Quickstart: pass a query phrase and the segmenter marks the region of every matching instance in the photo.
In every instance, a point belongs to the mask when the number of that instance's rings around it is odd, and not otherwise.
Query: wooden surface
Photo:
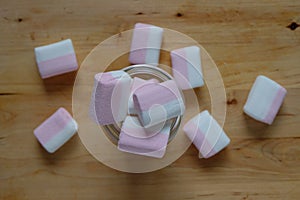
[[[235,0],[215,1],[142,1],[138,0],[126,1],[37,1],[24,1],[0,0],[0,167],[0,199],[7,199],[300,199],[300,110],[299,106],[300,92],[300,26],[300,2],[295,0],[253,1],[247,0],[242,3]],[[146,174],[127,174],[109,168],[96,161],[85,149],[78,136],[69,141],[66,145],[53,155],[47,154],[40,146],[33,135],[33,129],[60,106],[66,107],[71,112],[72,88],[76,73],[72,73],[43,81],[39,76],[34,58],[34,47],[68,38],[73,40],[79,64],[93,47],[110,36],[132,28],[136,22],[145,22],[176,30],[189,35],[205,47],[217,64],[223,77],[227,95],[227,115],[225,129],[232,141],[227,149],[211,159],[205,160],[197,159],[198,152],[193,146],[179,159],[168,167],[158,171]],[[288,94],[273,126],[267,126],[256,122],[243,114],[242,108],[254,78],[260,74],[267,75],[287,88]]]

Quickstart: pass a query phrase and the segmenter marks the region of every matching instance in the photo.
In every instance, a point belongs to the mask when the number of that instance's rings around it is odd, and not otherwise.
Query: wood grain
[[[300,92],[300,28],[294,24],[300,24],[300,2],[295,0],[252,1],[254,0],[239,1],[235,0],[212,1],[145,1],[137,0],[115,1],[78,0],[54,1],[16,1],[0,0],[0,7],[0,134],[0,199],[168,199],[299,199],[300,173],[300,110],[299,106]],[[85,150],[78,137],[74,137],[66,145],[53,155],[47,154],[40,146],[32,134],[33,129],[60,106],[66,107],[70,112],[72,101],[72,87],[77,73],[72,73],[45,80],[40,79],[35,62],[33,48],[42,45],[68,38],[73,40],[79,64],[93,47],[110,36],[132,28],[136,22],[145,22],[172,29],[189,35],[205,47],[217,64],[224,80],[227,96],[227,116],[224,128],[232,140],[231,144],[227,149],[211,159],[205,160],[197,160],[197,151],[192,145],[179,160],[162,170],[145,174],[129,174],[116,171],[105,166],[98,162]],[[250,119],[241,111],[252,83],[259,74],[267,75],[287,88],[288,94],[273,126],[267,126]],[[204,107],[210,107],[209,95],[203,92],[199,97],[200,103]]]

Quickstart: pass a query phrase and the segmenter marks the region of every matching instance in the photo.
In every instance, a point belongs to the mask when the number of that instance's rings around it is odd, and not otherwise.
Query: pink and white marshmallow
[[[200,48],[196,46],[189,46],[191,47],[187,47],[171,51],[171,58],[173,75],[175,80],[181,89],[185,90],[193,88],[201,87],[204,85],[202,69],[200,52]]]
[[[162,42],[163,33],[163,29],[159,27],[147,24],[140,23],[136,23],[134,28],[129,58],[130,63],[135,64],[150,64],[157,65],[159,62],[160,50]]]
[[[137,112],[142,125],[147,128],[165,121],[183,114],[185,109],[184,101],[178,88],[174,80],[170,80],[160,83],[150,83],[143,86],[139,88],[134,92],[133,97],[134,105]]]
[[[124,120],[127,114],[128,108],[128,103],[130,92],[131,85],[132,81],[131,77],[125,72],[121,70],[116,70],[118,71],[113,71],[101,73],[96,74],[94,78],[95,79],[93,92],[92,95],[90,107],[90,113],[92,117],[98,124],[102,125],[106,125],[116,123]]]
[[[68,39],[59,42],[35,48],[35,54],[39,72],[41,76],[43,79],[58,75],[77,70],[78,66],[72,42],[70,39]]]
[[[68,112],[68,111],[63,108],[59,108],[56,112],[47,119],[34,130],[34,134],[35,136],[44,148],[50,153],[52,153],[59,149],[64,144],[77,132],[78,128],[78,126],[76,122]]]
[[[211,116],[207,110],[205,110],[194,117],[189,121],[185,125],[183,129],[186,134],[196,147],[199,151],[199,158],[208,158],[213,156],[230,144],[230,140],[226,134],[215,119]]]
[[[158,158],[162,158],[165,154],[168,141],[170,132],[170,122],[163,123],[155,128],[151,127],[152,128],[145,129],[140,123],[137,117],[131,116],[127,116],[123,123],[119,137],[118,145],[118,149],[125,152],[141,155]]]
[[[137,77],[134,77],[133,80],[132,84],[131,89],[130,95],[128,103],[128,114],[137,114],[137,113],[134,107],[133,97],[133,93],[139,88],[146,84],[151,83],[156,83],[160,82],[156,79],[145,80]]]
[[[248,98],[244,107],[244,112],[251,117],[261,122],[271,125],[275,118],[280,108],[287,93],[286,89],[274,81],[264,76],[260,75],[256,79],[249,93]]]

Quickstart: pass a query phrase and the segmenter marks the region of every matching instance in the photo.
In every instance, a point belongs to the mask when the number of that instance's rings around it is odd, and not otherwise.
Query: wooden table
[[[300,191],[300,110],[299,106],[300,92],[300,26],[300,1],[293,0],[255,1],[247,0],[242,3],[235,0],[213,1],[154,1],[148,2],[139,0],[123,1],[46,1],[24,1],[0,0],[0,7],[0,185],[0,199],[167,199],[299,199]],[[192,145],[183,156],[171,165],[158,171],[145,174],[128,174],[111,169],[96,161],[86,150],[77,135],[55,154],[48,154],[40,146],[33,135],[33,129],[59,107],[63,106],[71,111],[73,83],[77,73],[71,73],[45,80],[40,79],[35,62],[34,47],[69,38],[73,40],[79,64],[93,47],[110,36],[132,28],[136,22],[145,22],[172,29],[185,33],[203,45],[213,58],[218,66],[223,78],[227,95],[227,116],[224,128],[232,140],[229,147],[216,156],[207,160],[198,160],[197,151]],[[258,74],[264,74],[280,83],[288,90],[288,94],[273,126],[266,126],[251,119],[243,114],[242,108],[252,83]]]

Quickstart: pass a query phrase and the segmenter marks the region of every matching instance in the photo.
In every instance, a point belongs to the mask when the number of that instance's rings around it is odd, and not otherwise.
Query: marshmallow
[[[98,124],[102,125],[106,125],[116,123],[124,120],[127,114],[128,106],[128,100],[129,98],[132,79],[127,73],[121,70],[117,70],[119,71],[114,71],[102,73],[99,73],[95,75],[94,89],[92,95],[90,107],[90,113],[92,117]]]
[[[173,75],[175,80],[181,89],[185,90],[188,89],[200,87],[204,85],[200,55],[200,51],[199,47],[195,46],[189,46],[191,47],[187,47],[171,51],[171,58]]]
[[[169,119],[176,117],[183,114],[185,110],[184,102],[179,90],[174,80],[170,80],[162,83],[150,83],[143,86],[139,88],[134,92],[133,97],[134,105],[137,112],[139,118],[141,122],[144,127],[149,127],[159,123],[164,122]]]
[[[57,75],[77,70],[78,66],[77,62],[76,57],[72,43],[73,42],[69,39],[55,43],[35,48],[36,61],[38,66],[39,71],[42,78],[48,78]]]
[[[170,122],[162,123],[159,129],[153,128],[146,129],[142,127],[137,117],[127,116],[123,123],[119,137],[118,145],[118,149],[125,152],[141,155],[153,157],[157,158],[161,158],[164,156],[166,149],[170,132]]]
[[[49,153],[53,153],[54,152],[58,149],[72,137],[77,131],[78,127],[76,122],[68,112],[63,108],[59,108],[56,112],[47,119],[33,131],[35,136],[41,144]]]
[[[257,120],[267,124],[271,125],[278,112],[281,105],[286,95],[287,90],[280,85],[274,81],[264,76],[259,75],[256,79],[254,83],[248,96],[247,102],[244,106],[244,112],[251,117]]]
[[[208,158],[213,156],[230,144],[230,140],[226,134],[213,117],[209,114],[210,113],[206,110],[193,117],[190,121],[188,121],[185,125],[183,129],[186,134],[196,147],[199,151],[199,158]]]
[[[139,23],[138,22],[135,26],[133,33],[132,41],[130,51],[129,59],[130,63],[135,64],[152,64],[157,65],[159,61],[160,50],[162,42],[163,29],[159,27],[151,25]]]
[[[145,80],[137,77],[134,77],[133,80],[132,84],[131,89],[130,95],[128,103],[128,114],[137,114],[137,113],[134,107],[133,99],[133,95],[134,91],[146,84],[151,83],[158,83],[158,80],[156,79]]]

